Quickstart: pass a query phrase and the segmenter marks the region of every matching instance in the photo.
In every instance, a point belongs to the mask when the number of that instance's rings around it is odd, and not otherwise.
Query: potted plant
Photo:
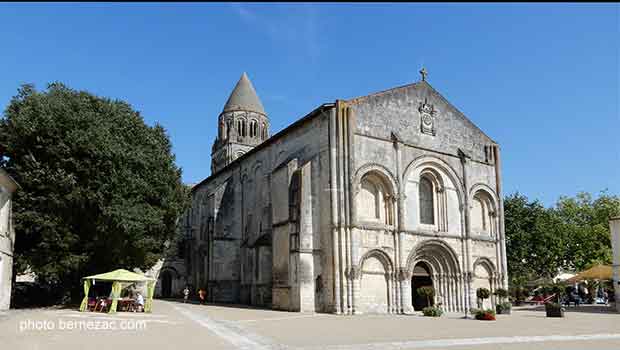
[[[499,288],[493,293],[498,297],[499,301],[499,302],[496,306],[496,310],[497,314],[510,314],[512,305],[507,299],[508,295],[508,291],[504,289],[500,288]]]
[[[476,292],[477,299],[478,303],[478,308],[481,309],[483,308],[483,304],[484,300],[485,299],[489,298],[490,294],[490,293],[489,289],[483,288],[478,288]]]
[[[425,287],[421,287],[416,290],[417,294],[422,297],[425,297],[427,301],[427,306],[432,306],[431,300],[434,296],[435,292],[434,293],[434,288],[431,286],[423,286]]]
[[[431,317],[439,317],[443,314],[443,310],[440,307],[436,306],[430,306],[423,308],[423,310],[422,311],[424,316]]]
[[[479,320],[483,320],[487,321],[496,320],[495,315],[495,311],[491,309],[485,309],[487,310],[481,309],[472,309],[471,312],[475,315],[475,319]]]
[[[559,303],[553,302],[546,302],[545,305],[546,316],[549,317],[564,317],[564,309]]]
[[[545,303],[545,309],[547,317],[564,317],[564,313],[565,309],[562,306],[560,302],[562,296],[565,291],[565,286],[559,283],[556,283],[548,287],[551,293],[555,294],[555,302],[549,302]]]

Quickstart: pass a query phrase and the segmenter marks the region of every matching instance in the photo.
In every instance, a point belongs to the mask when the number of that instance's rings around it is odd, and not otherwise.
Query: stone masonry
[[[206,288],[208,301],[259,305],[284,310],[348,314],[369,313],[412,313],[428,303],[415,292],[422,286],[432,286],[436,293],[431,303],[439,304],[447,311],[464,312],[477,305],[475,291],[482,286],[491,290],[507,286],[500,150],[498,145],[452,105],[429,84],[424,70],[421,81],[366,96],[323,104],[275,135],[269,137],[269,119],[247,75],[241,77],[218,119],[218,135],[212,151],[212,174],[192,188],[192,205],[180,222],[186,238],[184,260],[187,281],[194,286]],[[484,307],[490,307],[495,301],[492,297]]]

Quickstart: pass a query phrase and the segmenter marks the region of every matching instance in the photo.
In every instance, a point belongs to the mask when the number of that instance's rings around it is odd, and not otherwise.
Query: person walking
[[[189,295],[190,291],[188,286],[186,285],[184,290],[183,291],[184,299],[184,303],[188,303],[187,302],[189,298]]]
[[[204,288],[200,288],[198,292],[200,301],[201,306],[202,304],[203,306],[206,298],[206,290],[205,292]]]

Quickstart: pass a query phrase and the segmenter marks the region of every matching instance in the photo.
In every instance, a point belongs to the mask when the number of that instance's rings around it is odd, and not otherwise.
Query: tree
[[[509,275],[512,285],[522,285],[527,281],[543,277],[549,278],[554,276],[560,267],[563,259],[564,250],[564,235],[560,228],[560,223],[557,217],[552,212],[548,210],[538,201],[530,201],[525,196],[515,193],[505,199],[505,220],[506,246]]]
[[[425,286],[417,289],[417,292],[419,296],[425,297],[427,302],[426,306],[432,306],[431,300],[434,296],[435,292],[433,287],[431,286]]]
[[[14,215],[16,236],[15,253],[16,271],[23,271],[29,266],[37,275],[40,283],[47,283],[65,292],[71,290],[73,298],[78,299],[80,292],[80,277],[88,274],[104,272],[115,268],[150,268],[164,252],[164,243],[174,235],[176,221],[187,201],[188,193],[181,181],[181,171],[176,165],[170,142],[163,127],[158,124],[152,127],[145,124],[141,115],[126,102],[98,97],[84,91],[73,90],[60,83],[53,83],[40,93],[31,85],[23,85],[4,112],[4,118],[0,120],[0,163],[21,186],[14,199]]]
[[[484,300],[490,297],[490,293],[489,289],[485,288],[479,288],[476,290],[476,294],[478,301],[478,308],[482,309]]]
[[[604,190],[595,201],[591,194],[581,192],[574,198],[562,196],[556,204],[555,212],[562,223],[562,229],[567,237],[563,259],[563,268],[579,271],[586,269],[597,263],[611,264],[611,245],[609,227],[609,218],[620,213],[620,197],[610,195]]]
[[[598,263],[611,264],[611,248],[608,219],[620,213],[620,197],[611,195],[603,190],[595,201],[589,193],[579,193],[575,198],[562,196],[554,207],[546,208],[537,201],[530,201],[524,196],[517,193],[507,197],[505,201],[505,224],[508,267],[511,286],[522,286],[525,282],[541,278],[550,280],[561,270],[579,271]]]
[[[498,297],[500,302],[503,302],[509,295],[509,294],[507,290],[502,288],[499,288],[494,291],[496,292],[492,293]]]

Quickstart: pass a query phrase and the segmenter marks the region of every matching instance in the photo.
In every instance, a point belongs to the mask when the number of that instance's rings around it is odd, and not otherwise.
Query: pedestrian
[[[144,312],[144,299],[141,293],[139,292],[138,291],[136,301],[137,307],[137,311],[140,312]]]
[[[188,300],[190,291],[188,285],[186,285],[184,290],[183,291],[184,298],[184,302],[185,304]]]
[[[204,288],[200,288],[198,292],[200,301],[201,306],[202,304],[203,306],[205,301],[206,295],[206,290],[205,292]]]

